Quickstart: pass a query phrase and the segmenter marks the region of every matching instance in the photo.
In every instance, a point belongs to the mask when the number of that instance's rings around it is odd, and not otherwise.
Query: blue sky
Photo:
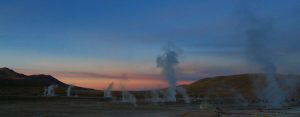
[[[300,9],[300,1],[296,0],[272,0],[254,1],[248,2],[236,0],[128,0],[91,0],[87,1],[79,0],[28,0],[24,1],[18,0],[2,0],[0,3],[0,66],[4,66],[13,68],[28,74],[39,73],[51,74],[67,82],[71,83],[75,76],[70,77],[65,74],[61,75],[62,72],[79,72],[103,74],[120,74],[124,73],[147,74],[159,74],[155,61],[156,57],[162,53],[162,47],[167,43],[173,43],[183,50],[183,55],[181,58],[181,63],[182,71],[188,75],[179,79],[183,81],[193,81],[201,77],[251,72],[259,72],[254,65],[248,62],[245,56],[245,50],[247,43],[245,38],[245,34],[240,31],[240,10],[246,7],[257,16],[274,22],[274,29],[266,41],[268,47],[272,48],[273,57],[279,72],[290,73],[297,73],[300,69],[297,65],[300,63],[298,51],[297,53],[300,34],[300,17],[299,13]],[[77,79],[89,79],[79,77],[79,75]],[[98,78],[100,83],[102,78]]]

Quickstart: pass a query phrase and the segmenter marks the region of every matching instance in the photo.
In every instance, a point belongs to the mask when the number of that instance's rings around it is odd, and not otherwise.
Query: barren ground
[[[151,105],[152,104],[138,104],[137,107],[133,107],[133,105],[127,104],[121,104],[117,103],[100,101],[96,99],[34,99],[32,100],[16,100],[0,101],[0,113],[1,117],[167,117],[182,113],[187,111],[196,110],[198,106],[195,105],[177,104]]]
[[[123,104],[115,102],[110,102],[102,101],[97,98],[34,98],[0,99],[0,117],[216,117],[217,113],[213,110],[199,110],[199,104],[194,104],[172,103],[157,105],[149,104],[143,103],[145,104],[138,103],[137,108],[130,104]],[[294,107],[289,109],[273,110],[264,110],[263,112],[259,112],[252,107],[240,107],[232,105],[222,105],[225,113],[219,114],[219,117],[237,117],[235,116],[244,117],[275,117],[300,117],[300,111],[299,107]]]

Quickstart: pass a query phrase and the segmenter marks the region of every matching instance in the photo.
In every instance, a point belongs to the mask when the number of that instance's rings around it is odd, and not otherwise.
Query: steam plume
[[[104,97],[107,98],[111,98],[112,97],[111,93],[113,86],[114,83],[112,81],[106,89],[105,89],[104,93]]]
[[[72,88],[75,87],[73,85],[69,85],[67,89],[67,96],[70,97],[71,95]]]
[[[259,17],[252,12],[248,9],[244,9],[242,13],[243,13],[241,19],[241,25],[244,30],[243,30],[246,35],[246,38],[248,43],[247,52],[249,60],[255,64],[258,65],[265,75],[266,77],[266,87],[263,89],[258,90],[255,92],[262,96],[262,97],[259,98],[267,99],[269,103],[271,108],[278,108],[282,107],[285,98],[283,90],[280,88],[279,83],[275,77],[276,76],[274,76],[277,71],[272,59],[273,57],[272,53],[264,42],[269,39],[269,36],[272,32],[273,27],[273,23],[271,19],[263,18]]]
[[[177,83],[176,76],[176,67],[179,63],[178,59],[179,53],[180,52],[178,48],[177,49],[174,45],[168,44],[164,49],[164,54],[158,57],[157,58],[157,66],[158,68],[162,68],[162,73],[164,74],[165,78],[168,82],[169,86],[168,90],[167,101],[174,102],[176,101],[176,81]]]

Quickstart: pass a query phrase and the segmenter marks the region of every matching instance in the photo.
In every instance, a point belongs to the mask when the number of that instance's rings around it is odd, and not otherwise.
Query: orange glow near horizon
[[[135,79],[131,80],[129,79],[125,80],[119,79],[104,79],[98,78],[100,79],[90,78],[78,78],[62,77],[57,78],[63,82],[70,84],[73,84],[77,86],[95,89],[101,90],[105,89],[112,81],[114,83],[114,87],[113,90],[121,90],[121,84],[123,84],[127,90],[144,90],[156,88],[163,88],[167,87],[167,84],[165,80],[163,79]],[[180,85],[189,84],[192,82],[190,81],[178,81],[177,84]]]
[[[114,87],[113,90],[121,90],[121,84],[123,84],[127,91],[128,90],[146,90],[156,88],[165,88],[169,85],[167,83],[161,75],[157,74],[147,74],[127,73],[103,74],[84,72],[52,72],[39,70],[39,71],[24,69],[16,69],[17,72],[23,73],[27,75],[38,74],[47,74],[51,73],[52,76],[63,82],[67,84],[71,84],[82,87],[95,89],[99,90],[103,90],[104,89],[112,82],[114,83]],[[177,84],[178,85],[190,84],[193,81],[178,81]]]

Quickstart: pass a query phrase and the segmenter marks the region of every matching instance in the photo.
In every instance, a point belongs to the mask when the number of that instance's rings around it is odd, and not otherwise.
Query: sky
[[[188,84],[205,77],[236,74],[261,72],[259,68],[248,59],[246,34],[242,31],[245,27],[243,18],[250,12],[263,21],[272,22],[272,30],[264,41],[264,46],[268,48],[273,62],[277,68],[277,72],[281,73],[298,74],[300,69],[300,55],[298,51],[300,38],[300,0],[260,0],[252,1],[230,0],[124,0],[27,0],[0,0],[0,67],[8,67],[25,74],[49,74],[66,83],[97,89],[104,89],[111,81],[116,83],[115,91],[121,87],[117,85],[124,81],[129,90],[140,90],[167,86],[160,69],[156,67],[156,58],[163,53],[162,49],[167,43],[172,43],[182,50],[179,60],[178,84]]]

